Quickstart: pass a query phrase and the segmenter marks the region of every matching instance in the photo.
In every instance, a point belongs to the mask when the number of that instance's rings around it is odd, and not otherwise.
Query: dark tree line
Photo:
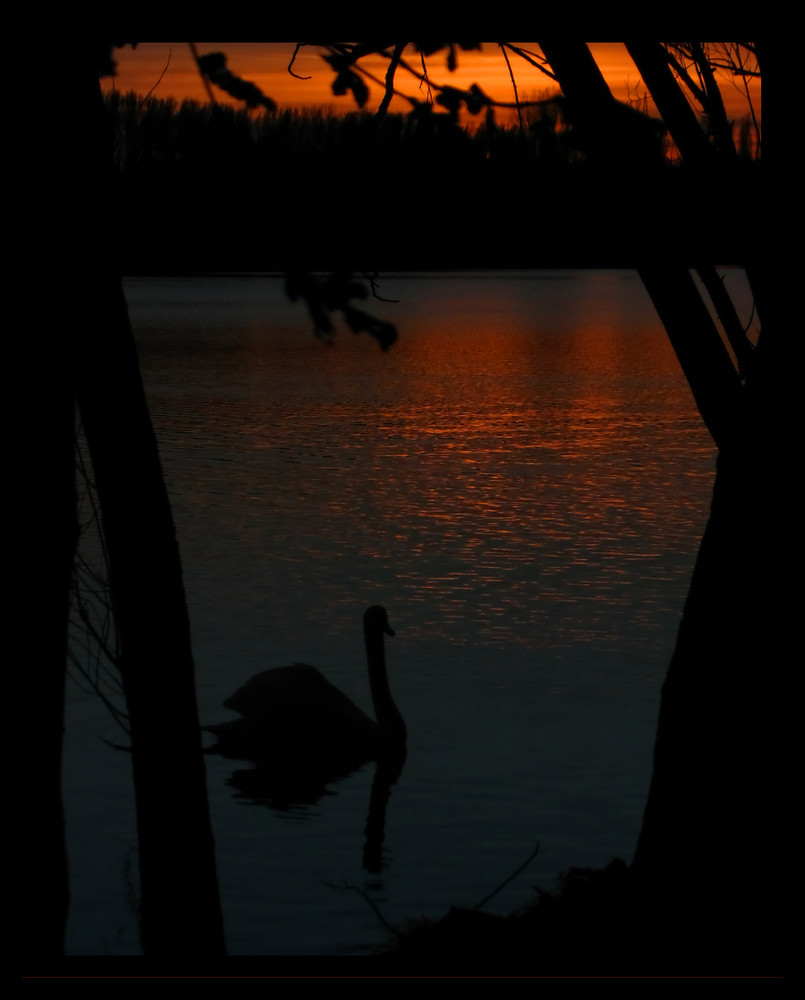
[[[472,134],[457,127],[448,114],[422,113],[416,116],[355,111],[340,117],[320,111],[255,114],[226,105],[201,105],[111,93],[106,102],[115,127],[116,160],[120,178],[120,217],[127,220],[120,247],[127,271],[194,270],[284,270],[289,264],[327,270],[336,259],[357,269],[634,265],[634,250],[624,216],[638,216],[660,200],[682,228],[691,211],[694,190],[686,164],[666,159],[648,176],[631,173],[631,198],[621,203],[616,221],[608,216],[608,196],[596,184],[586,151],[578,144],[564,99],[558,95],[526,108],[523,124],[482,123]],[[714,232],[722,264],[739,253],[724,232]],[[742,161],[750,184],[757,164],[746,158]],[[655,138],[660,146],[665,135],[657,128]]]

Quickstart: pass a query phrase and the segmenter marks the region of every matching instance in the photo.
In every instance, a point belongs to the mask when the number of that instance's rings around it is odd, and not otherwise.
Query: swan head
[[[392,637],[395,636],[395,631],[389,626],[386,609],[379,605],[375,605],[368,608],[364,615],[364,626],[365,630],[382,632]]]

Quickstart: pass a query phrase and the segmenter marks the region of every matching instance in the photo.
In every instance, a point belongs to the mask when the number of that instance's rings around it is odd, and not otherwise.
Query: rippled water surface
[[[231,784],[234,763],[210,757],[208,771],[228,934],[232,953],[356,953],[386,938],[363,892],[392,924],[480,902],[541,844],[537,858],[488,905],[503,912],[520,904],[569,865],[601,864],[632,852],[647,786],[658,697],[713,484],[713,448],[642,286],[631,272],[544,272],[524,274],[388,276],[370,309],[398,324],[400,341],[386,354],[365,337],[341,331],[332,347],[315,340],[302,307],[286,301],[279,278],[256,277],[130,279],[127,292],[184,557],[203,722],[227,718],[220,701],[258,670],[300,660],[312,663],[370,712],[359,621],[367,604],[384,602],[397,635],[386,644],[392,688],[409,730],[409,758],[387,806],[383,873],[367,873],[361,859],[373,768],[341,780],[316,801],[279,810],[251,802]],[[73,690],[68,733],[68,816],[75,897],[70,948],[79,953],[136,951],[136,928],[125,898],[134,860],[128,762],[96,739],[113,733],[97,701]]]

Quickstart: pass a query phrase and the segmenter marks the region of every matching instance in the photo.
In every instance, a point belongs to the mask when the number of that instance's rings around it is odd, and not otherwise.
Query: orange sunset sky
[[[314,46],[303,49],[293,66],[296,74],[310,78],[301,80],[290,75],[287,68],[295,47],[293,42],[197,42],[199,54],[221,50],[227,55],[229,67],[238,75],[255,83],[281,107],[328,106],[335,112],[355,110],[353,96],[334,97],[331,90],[333,73]],[[103,81],[104,89],[133,90],[145,94],[153,91],[155,97],[207,101],[207,95],[186,42],[141,42],[134,51],[130,47],[116,50],[118,77]],[[451,75],[445,66],[445,53],[437,53],[427,61],[430,75],[434,82],[462,87],[475,83],[493,99],[512,103],[514,96],[506,64],[496,43],[483,43],[482,52],[459,52],[459,69]],[[644,95],[645,89],[621,42],[590,43],[591,49],[615,96],[622,101]],[[522,60],[512,60],[521,99],[552,86],[552,81]],[[721,87],[730,117],[739,118],[749,111],[745,95],[729,80]],[[398,88],[416,97],[418,82],[412,77],[399,71],[397,78]],[[382,96],[382,88],[370,82],[369,110],[375,109]],[[382,76],[383,62],[366,60],[365,65]],[[538,51],[536,43],[515,43],[533,51]],[[760,107],[758,84],[754,96],[758,114]],[[216,90],[215,99],[225,101],[227,96]],[[397,109],[404,110],[408,105],[400,104]]]

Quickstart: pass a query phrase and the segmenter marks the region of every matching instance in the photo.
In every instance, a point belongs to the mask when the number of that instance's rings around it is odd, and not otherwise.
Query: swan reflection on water
[[[369,761],[377,762],[366,829],[367,841],[364,850],[364,865],[370,872],[380,872],[386,801],[405,764],[407,729],[390,691],[385,660],[384,635],[394,636],[384,607],[374,605],[365,611],[363,622],[370,687],[376,717],[374,721],[313,667],[301,664],[267,670],[253,677],[224,701],[224,706],[239,713],[241,718],[201,727],[217,737],[217,743],[207,751],[227,758],[254,761],[254,768],[235,771],[227,783],[252,800],[280,810],[314,803],[327,793],[327,786],[353,773]]]

